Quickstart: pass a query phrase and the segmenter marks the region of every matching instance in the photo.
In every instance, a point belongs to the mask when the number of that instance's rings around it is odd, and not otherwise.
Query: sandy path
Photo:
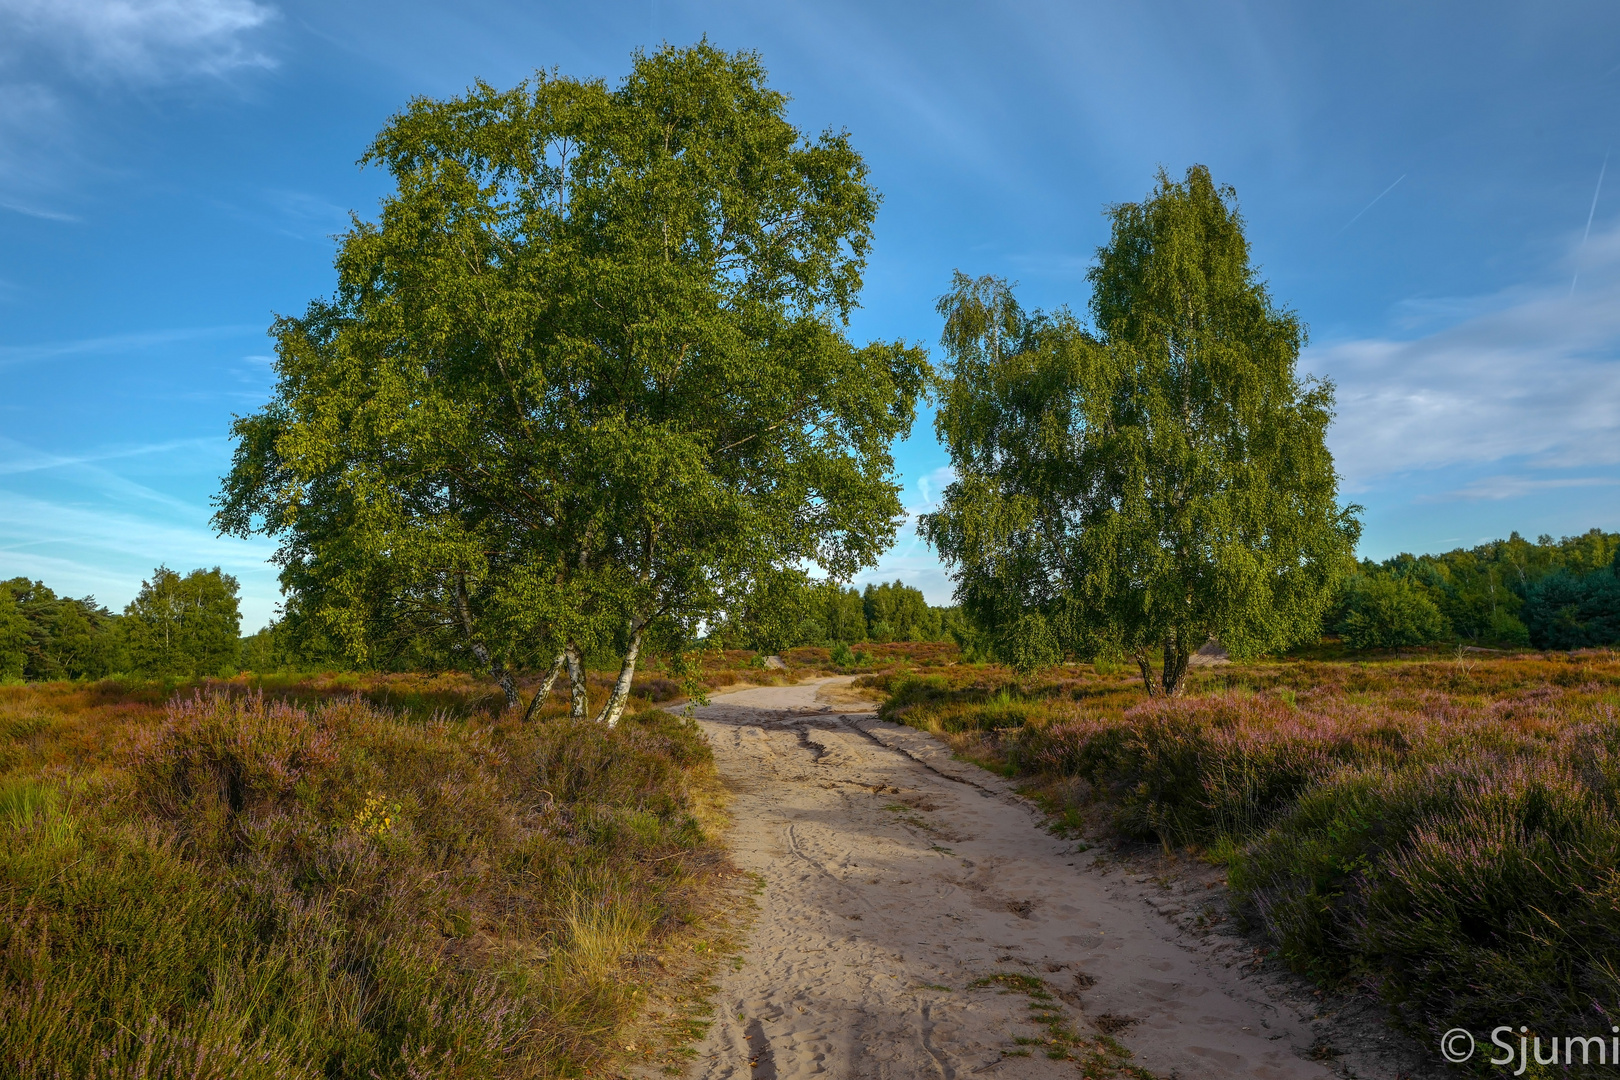
[[[1312,1041],[1307,1019],[1269,1000],[1231,964],[1147,906],[1145,889],[1133,894],[1086,866],[1093,857],[1039,829],[1038,816],[1002,782],[980,769],[952,761],[946,748],[923,733],[879,722],[838,690],[848,678],[717,695],[698,712],[735,799],[731,845],[738,865],[763,877],[760,909],[741,967],[719,975],[715,1023],[698,1051],[692,1075],[710,1078],[1035,1077],[1080,1075],[1076,1063],[1048,1060],[1037,1044],[1029,1057],[1006,1057],[1018,1038],[1043,1038],[1025,996],[969,984],[1000,971],[1036,974],[1058,992],[1065,1017],[1082,1032],[1127,1023],[1116,1035],[1140,1064],[1162,1077],[1329,1078],[1328,1069],[1299,1055]]]

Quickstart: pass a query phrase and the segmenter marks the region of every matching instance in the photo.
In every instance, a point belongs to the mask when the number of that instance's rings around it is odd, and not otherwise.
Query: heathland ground
[[[1176,1054],[1257,1061],[1242,1047],[1171,1036],[1179,986],[1264,1014],[1266,1054],[1287,1072],[1338,1059],[1375,1076],[1362,1031],[1341,1035],[1332,1014],[1347,1003],[1383,1001],[1420,1050],[1450,1026],[1581,1035],[1615,1010],[1620,933],[1620,657],[1606,650],[1547,654],[1435,650],[1352,658],[1332,653],[1195,668],[1185,698],[1146,700],[1135,678],[1107,666],[1069,665],[1022,678],[941,644],[863,645],[840,670],[826,650],[709,654],[702,671],[716,704],[680,717],[679,683],[655,658],[617,730],[567,720],[562,692],[528,726],[504,717],[488,682],[454,674],[280,676],[179,684],[53,683],[0,687],[1,1060],[14,1076],[607,1076],[632,1066],[708,1076],[728,1052],[788,1076],[794,1053],[867,1054],[910,1031],[932,1061],[980,1051],[973,1068],[1030,1052],[1043,1068],[1190,1073]],[[792,684],[843,674],[854,683],[833,700]],[[718,691],[772,684],[791,697],[756,701]],[[1134,966],[1106,958],[1107,936],[1142,954]],[[1255,978],[1289,968],[1304,997]],[[853,1008],[881,1029],[830,1021]],[[592,704],[607,697],[607,674],[593,675]]]

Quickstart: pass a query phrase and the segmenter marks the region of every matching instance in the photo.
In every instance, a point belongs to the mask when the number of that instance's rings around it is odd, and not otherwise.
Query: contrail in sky
[[[1606,152],[1600,171],[1591,205],[1582,243],[1578,249],[1578,253],[1582,250],[1589,236],[1606,168],[1607,160],[1610,153]],[[1570,294],[1573,295],[1578,277],[1578,268],[1572,279]]]
[[[1400,177],[1370,202],[1335,234],[1335,238],[1340,235],[1352,225],[1403,180],[1407,174],[1402,174]]]

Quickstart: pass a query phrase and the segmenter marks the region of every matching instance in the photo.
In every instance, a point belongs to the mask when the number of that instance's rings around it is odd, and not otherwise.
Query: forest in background
[[[1611,645],[1620,641],[1620,534],[1594,530],[1556,540],[1545,533],[1532,544],[1515,531],[1509,538],[1435,555],[1401,554],[1381,562],[1365,560],[1341,584],[1338,600],[1325,620],[1325,628],[1352,649],[1363,650],[1455,642],[1489,646],[1570,649]]]
[[[1438,554],[1403,554],[1378,562],[1364,559],[1343,579],[1336,602],[1324,620],[1323,633],[1356,652],[1451,643],[1502,648],[1573,649],[1620,644],[1620,534],[1596,529],[1572,537],[1525,539],[1516,531],[1506,539]],[[180,573],[161,566],[120,614],[89,597],[60,596],[42,582],[19,577],[0,583],[0,681],[53,681],[112,677],[192,678],[260,671],[356,670],[356,665],[292,605],[266,628],[241,636],[237,580],[217,568]],[[695,647],[777,653],[800,646],[849,647],[866,643],[951,642],[969,659],[989,659],[982,637],[959,607],[931,605],[921,591],[898,581],[855,588],[787,573],[760,582],[710,629]],[[364,668],[385,671],[479,670],[476,660],[462,647],[454,626],[445,625],[441,634],[412,638]]]

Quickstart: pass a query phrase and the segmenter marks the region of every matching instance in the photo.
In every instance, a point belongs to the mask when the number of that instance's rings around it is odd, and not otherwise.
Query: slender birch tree
[[[1295,369],[1306,332],[1295,313],[1277,306],[1254,271],[1232,188],[1217,188],[1204,167],[1194,166],[1180,182],[1163,175],[1146,201],[1110,208],[1112,235],[1091,272],[1091,328],[1067,312],[1026,314],[1003,280],[958,276],[940,305],[948,365],[936,424],[957,472],[937,512],[922,519],[922,530],[955,571],[958,599],[1008,660],[1027,670],[1069,655],[1133,657],[1149,693],[1179,693],[1191,654],[1213,636],[1237,654],[1279,649],[1315,634],[1359,533],[1356,508],[1337,504],[1337,476],[1324,437],[1332,415],[1333,385],[1300,376]]]
[[[544,72],[509,92],[479,84],[454,101],[415,100],[381,132],[363,161],[387,168],[395,184],[376,222],[355,221],[339,246],[337,294],[275,324],[277,391],[264,410],[235,422],[236,458],[219,500],[218,527],[277,536],[284,587],[360,660],[389,632],[451,633],[518,707],[513,669],[569,670],[575,714],[585,713],[584,657],[614,651],[621,673],[598,717],[617,721],[649,633],[688,634],[746,579],[767,569],[814,562],[840,578],[872,562],[892,538],[901,509],[889,445],[908,429],[929,370],[922,352],[895,342],[856,347],[845,330],[858,294],[878,199],[845,133],[806,137],[785,119],[786,97],[769,87],[757,55],[724,53],[706,44],[635,55],[632,73],[616,88]]]

